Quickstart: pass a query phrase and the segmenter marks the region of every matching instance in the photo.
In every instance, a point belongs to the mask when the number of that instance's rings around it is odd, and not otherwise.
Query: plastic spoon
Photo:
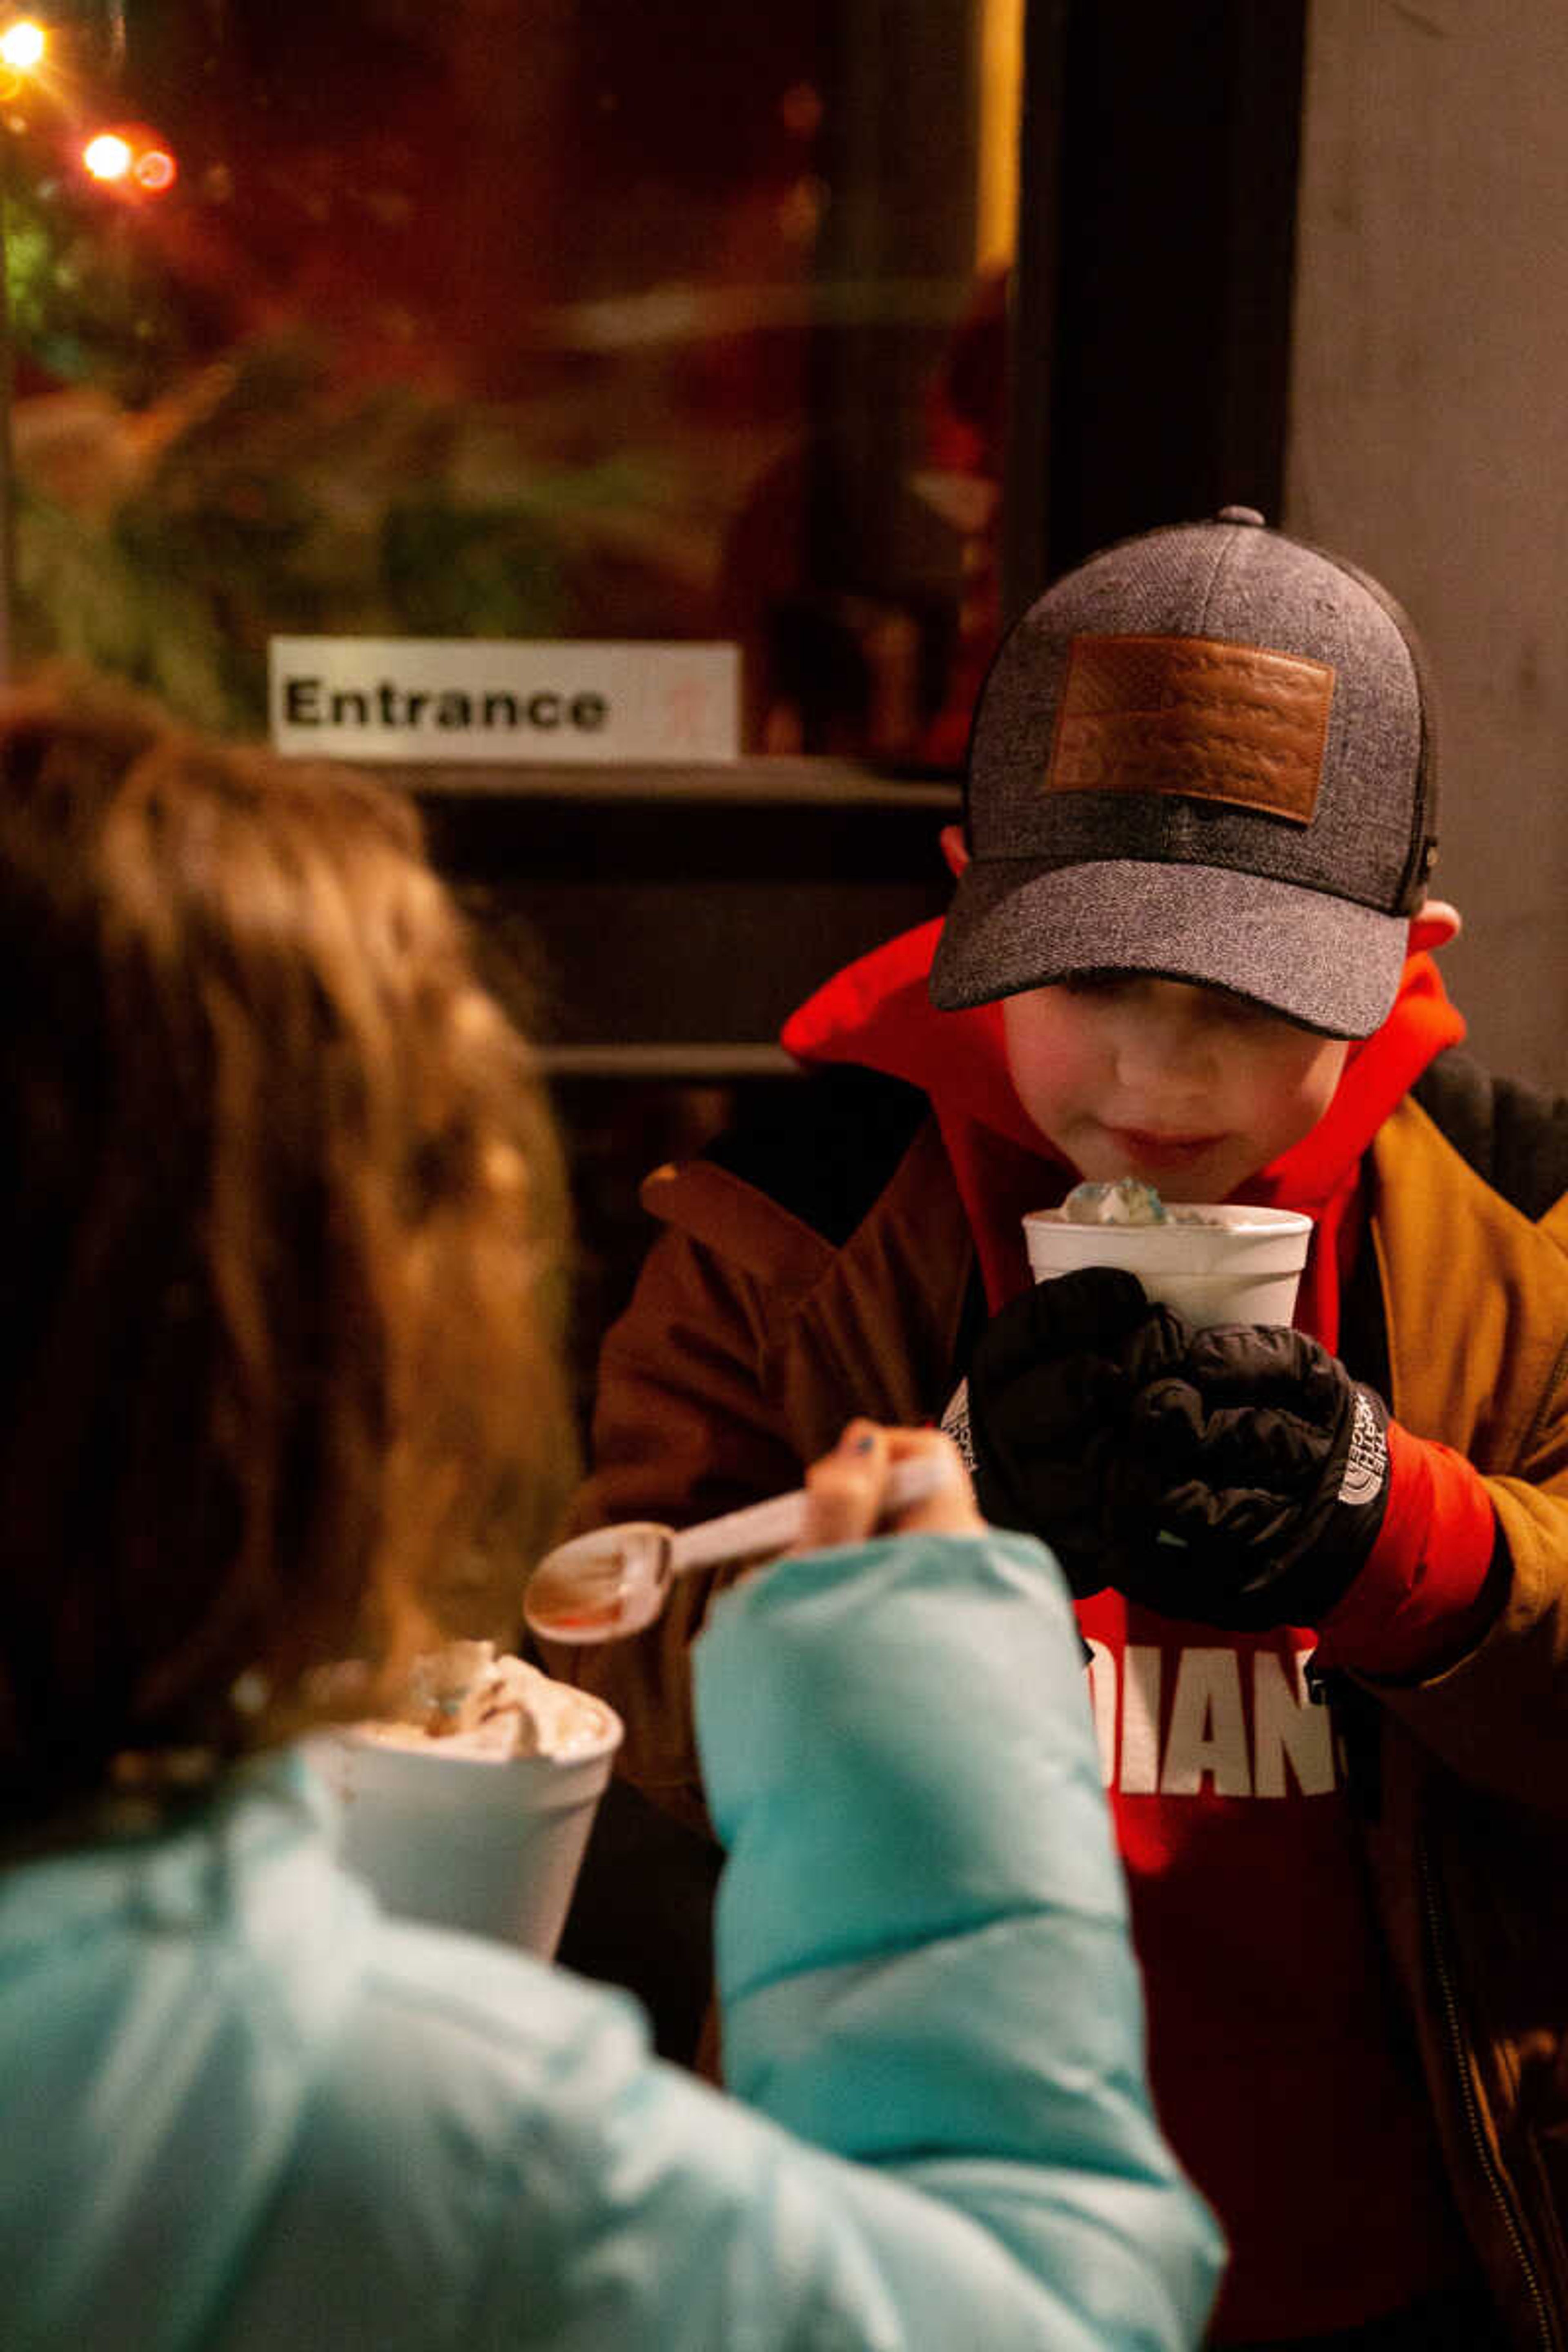
[[[641,1631],[659,1616],[674,1578],[695,1570],[756,1556],[776,1556],[799,1538],[805,1526],[806,1493],[797,1489],[678,1531],[655,1522],[627,1522],[598,1529],[553,1549],[532,1570],[523,1591],[523,1615],[531,1630],[544,1639],[580,1646],[621,1638]],[[926,1499],[948,1485],[955,1474],[949,1459],[926,1456],[903,1461],[889,1470],[882,1505],[883,1517]]]

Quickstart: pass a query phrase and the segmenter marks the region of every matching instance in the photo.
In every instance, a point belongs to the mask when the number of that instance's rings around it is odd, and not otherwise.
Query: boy
[[[787,1024],[785,1044],[821,1073],[771,1117],[647,1183],[646,1204],[668,1225],[603,1355],[593,1479],[580,1517],[685,1519],[786,1485],[850,1404],[892,1418],[957,1415],[965,1375],[983,1506],[1048,1536],[1072,1576],[1149,1999],[1152,2069],[1165,2128],[1226,2226],[1234,2258],[1213,2341],[1352,2347],[1568,2343],[1565,1813],[1568,1798],[1568,1113],[1475,1069],[1431,960],[1458,917],[1426,894],[1436,839],[1431,698],[1407,624],[1374,583],[1231,508],[1209,523],[1153,532],[1097,556],[1039,599],[1005,641],[978,700],[952,913],[842,972]],[[1018,1221],[1085,1179],[1135,1175],[1173,1201],[1241,1199],[1310,1211],[1316,1225],[1294,1331],[1193,1332],[1107,1269],[1031,1288]],[[663,1801],[698,1811],[681,1655],[708,1597],[687,1585],[658,1633],[594,1661],[592,1676],[630,1719],[629,1769]]]

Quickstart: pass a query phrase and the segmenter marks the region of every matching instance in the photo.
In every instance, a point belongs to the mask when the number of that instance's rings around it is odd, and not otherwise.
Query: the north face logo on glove
[[[1337,1498],[1341,1503],[1354,1506],[1367,1504],[1381,1493],[1388,1475],[1388,1450],[1382,1423],[1364,1390],[1357,1389],[1354,1399],[1354,1412],[1348,1454]]]
[[[976,1465],[970,1412],[967,1381],[961,1380],[941,1418],[940,1428],[954,1444],[967,1469],[973,1477]]]

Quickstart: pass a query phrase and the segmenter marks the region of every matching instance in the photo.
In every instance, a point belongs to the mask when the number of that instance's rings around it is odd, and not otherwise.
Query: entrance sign
[[[519,763],[717,762],[739,756],[740,648],[730,644],[278,636],[269,641],[269,704],[273,749],[284,754],[384,761]]]

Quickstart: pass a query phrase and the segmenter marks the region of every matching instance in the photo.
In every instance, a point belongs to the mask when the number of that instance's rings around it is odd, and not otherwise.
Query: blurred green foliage
[[[161,398],[130,409],[99,387],[20,404],[17,415],[16,631],[20,655],[67,654],[134,681],[198,724],[233,733],[266,731],[268,640],[276,634],[540,637],[595,631],[595,576],[635,518],[668,505],[656,464],[617,458],[574,466],[531,461],[501,419],[399,386],[337,386],[324,351],[304,339],[258,341],[202,369]]]
[[[15,350],[46,376],[67,383],[92,381],[128,406],[138,407],[157,395],[190,357],[186,320],[153,249],[135,234],[136,216],[114,204],[95,203],[54,173],[16,170],[15,155],[5,156],[13,168],[5,203],[5,265],[7,313]]]

